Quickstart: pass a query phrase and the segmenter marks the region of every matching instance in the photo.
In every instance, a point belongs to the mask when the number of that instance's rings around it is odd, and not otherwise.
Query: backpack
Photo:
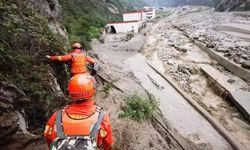
[[[64,134],[63,130],[62,121],[62,112],[61,110],[56,112],[56,131],[57,137],[52,143],[50,147],[50,150],[96,150],[97,148],[97,144],[96,137],[100,128],[102,122],[104,117],[104,113],[102,109],[98,108],[96,112],[94,113],[99,113],[99,114],[97,121],[92,128],[91,132],[90,130],[90,135],[68,135]]]

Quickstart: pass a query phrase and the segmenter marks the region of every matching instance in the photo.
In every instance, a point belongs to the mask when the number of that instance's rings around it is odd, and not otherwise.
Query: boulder
[[[187,49],[183,47],[179,46],[175,46],[176,50],[181,52],[186,53],[187,51]]]
[[[215,44],[210,42],[209,41],[206,45],[206,47],[210,48],[214,48],[215,46]]]
[[[241,64],[243,68],[250,69],[250,60],[246,60]]]
[[[217,48],[216,51],[219,52],[225,53],[229,51],[225,48]]]
[[[30,101],[26,96],[23,91],[19,90],[16,86],[10,83],[2,81],[1,83],[0,81],[0,134],[0,145],[4,145],[11,141],[11,140],[16,133],[17,135],[17,131],[19,131],[19,133],[23,131],[19,126],[19,117],[17,112],[22,112],[19,114],[24,113],[21,107],[20,106],[28,105]],[[26,125],[23,127],[26,128]]]

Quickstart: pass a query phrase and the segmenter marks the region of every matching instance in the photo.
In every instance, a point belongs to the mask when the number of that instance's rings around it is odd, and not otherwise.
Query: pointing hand
[[[46,58],[50,59],[51,57],[52,56],[46,55]]]

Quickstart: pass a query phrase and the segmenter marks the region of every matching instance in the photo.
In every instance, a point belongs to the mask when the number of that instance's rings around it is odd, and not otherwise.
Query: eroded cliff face
[[[58,33],[62,36],[67,39],[67,34],[65,28],[61,25],[62,21],[62,8],[59,4],[57,0],[26,0],[29,5],[40,13],[48,22],[49,27],[53,30],[51,31]]]
[[[39,147],[36,143],[40,143],[42,141],[41,137],[44,125],[51,112],[65,103],[65,98],[64,94],[68,75],[66,66],[59,63],[51,63],[44,58],[46,54],[64,53],[61,51],[67,47],[67,35],[61,24],[62,9],[56,0],[28,0],[22,1],[6,0],[0,2],[0,71],[0,134],[0,147],[6,149],[33,149]]]
[[[213,0],[216,1],[215,10],[218,11],[246,11],[250,10],[250,0],[219,0],[219,3],[218,0]]]

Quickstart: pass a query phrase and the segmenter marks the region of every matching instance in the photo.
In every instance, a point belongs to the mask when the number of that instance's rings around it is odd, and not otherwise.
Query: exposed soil
[[[141,95],[147,96],[148,94],[141,85],[139,80],[137,79],[124,62],[128,58],[136,54],[141,51],[144,44],[146,38],[143,33],[147,31],[150,26],[142,31],[142,34],[143,35],[137,35],[129,41],[123,40],[125,35],[119,34],[115,35],[107,35],[106,37],[105,44],[102,44],[98,41],[93,41],[93,51],[91,51],[92,56],[96,57],[98,59],[100,66],[100,70],[99,75],[110,81],[117,79],[119,80],[113,84],[124,92],[122,92],[113,88],[108,95],[102,91],[103,87],[107,83],[102,79],[97,76],[98,82],[98,91],[96,96],[97,104],[105,108],[106,111],[110,114],[114,137],[114,149],[178,149],[182,149],[180,145],[176,142],[174,138],[178,139],[178,140],[185,148],[192,149],[197,149],[205,146],[203,145],[197,145],[182,137],[173,127],[169,126],[167,122],[162,115],[160,111],[156,112],[154,116],[155,119],[144,122],[139,123],[129,119],[119,119],[118,115],[121,110],[121,106],[124,106],[123,96],[129,93],[137,93]],[[175,137],[171,137],[168,131]],[[157,119],[158,121],[154,120]]]
[[[249,124],[240,113],[227,99],[223,98],[223,93],[219,93],[206,76],[200,71],[199,66],[201,64],[210,64],[224,73],[237,81],[234,83],[234,87],[248,91],[249,87],[249,83],[230,73],[220,66],[214,61],[209,58],[207,54],[202,51],[192,43],[184,36],[182,32],[173,28],[172,23],[177,24],[185,29],[187,33],[193,36],[197,33],[204,35],[209,35],[212,37],[225,37],[220,40],[211,40],[218,43],[216,45],[226,46],[226,41],[235,46],[235,41],[239,41],[244,44],[249,39],[242,39],[236,36],[225,36],[225,34],[220,32],[212,31],[211,26],[215,26],[214,21],[216,20],[221,23],[222,22],[222,16],[231,21],[241,23],[242,25],[246,24],[247,19],[242,19],[242,17],[237,18],[233,14],[221,13],[215,13],[205,10],[207,11],[188,13],[179,17],[175,16],[170,19],[162,19],[154,25],[148,35],[148,39],[144,47],[144,53],[153,64],[159,59],[163,64],[166,75],[171,76],[187,94],[191,96],[214,117],[243,144],[249,149],[250,147],[250,128]],[[209,22],[207,18],[211,18],[213,21]],[[249,49],[243,45],[239,46]],[[240,50],[237,52],[246,52]]]

